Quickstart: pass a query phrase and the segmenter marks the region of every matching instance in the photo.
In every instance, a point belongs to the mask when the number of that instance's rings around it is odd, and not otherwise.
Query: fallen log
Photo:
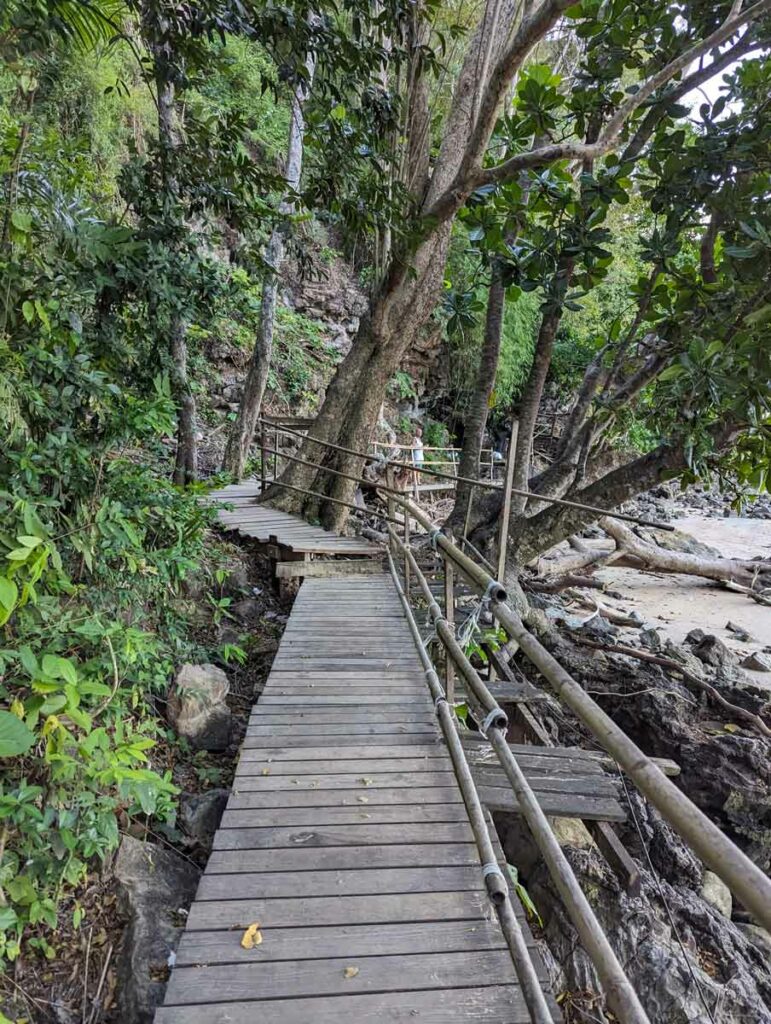
[[[712,558],[657,547],[642,540],[628,527],[608,517],[603,517],[599,524],[604,531],[615,540],[620,555],[629,555],[639,560],[643,568],[659,571],[692,575],[725,583],[737,583],[754,592],[763,589],[761,581],[766,574],[771,574],[771,562],[736,559]]]

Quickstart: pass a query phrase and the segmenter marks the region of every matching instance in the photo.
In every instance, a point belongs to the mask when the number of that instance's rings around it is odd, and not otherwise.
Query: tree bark
[[[479,360],[476,379],[469,408],[465,418],[463,446],[459,463],[458,476],[476,479],[479,475],[479,463],[500,354],[505,296],[506,291],[500,262],[494,261],[492,269],[492,275],[488,293],[484,338]],[[460,481],[456,486],[455,504],[450,519],[453,525],[463,524],[474,488]]]
[[[286,220],[273,229],[264,257],[266,266],[263,282],[258,331],[236,419],[230,433],[223,460],[223,468],[238,480],[242,478],[253,440],[257,421],[259,417],[271,363],[280,268],[283,261],[288,224]],[[298,190],[301,174],[305,125],[303,108],[312,87],[315,70],[315,55],[309,53],[306,60],[307,79],[296,86],[293,97],[287,151],[286,180],[288,195],[279,207],[279,214],[287,219],[294,209],[292,194]]]
[[[180,313],[173,313],[169,325],[169,351],[171,362],[171,377],[173,396],[176,402],[178,418],[177,435],[177,449],[172,481],[182,486],[197,478],[196,405],[188,377],[187,342],[187,324]],[[168,164],[179,144],[179,127],[175,102],[174,85],[158,72],[157,78],[159,139],[165,152],[162,164],[165,188],[172,197],[177,198],[178,186],[176,176]]]

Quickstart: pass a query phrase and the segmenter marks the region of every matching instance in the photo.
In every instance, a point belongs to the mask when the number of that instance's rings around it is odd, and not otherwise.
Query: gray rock
[[[196,665],[185,663],[175,677],[174,690],[168,702],[167,711],[170,722],[180,736],[186,738],[195,748],[213,751],[223,750],[229,745],[232,723],[231,713],[225,702],[229,689],[228,679],[224,672],[216,666],[210,664]]]
[[[652,651],[657,651],[661,649],[662,645],[661,637],[655,628],[649,628],[645,629],[640,629],[639,638],[642,645]]]
[[[741,663],[742,667],[750,670],[762,672],[771,672],[771,657],[761,652],[753,652],[744,659]]]
[[[736,928],[768,958],[768,962],[771,962],[771,933],[760,926],[750,923],[744,923],[734,922]]]
[[[736,636],[737,639],[743,642],[749,642],[753,640],[752,635],[743,627],[730,621],[727,621],[725,628]]]
[[[125,931],[117,964],[117,991],[121,1024],[151,1024],[155,1008],[161,1003],[165,988],[164,978],[167,966],[181,934],[183,924],[180,911],[184,911],[194,897],[200,873],[196,867],[170,850],[142,842],[127,835],[122,841],[115,861],[114,874],[119,886],[119,896],[129,922]]]
[[[685,642],[693,645],[701,643],[706,637],[705,631],[699,628],[695,628],[688,633],[685,638]]]
[[[180,798],[180,823],[185,832],[191,837],[201,840],[207,840],[217,830],[230,793],[228,789],[216,788],[199,794],[183,793]]]
[[[738,666],[738,662],[736,658],[723,642],[714,635],[706,635],[701,642],[694,646],[693,651],[694,655],[703,663],[711,666],[721,673],[730,675]]]
[[[730,919],[732,910],[732,895],[725,883],[713,872],[705,870],[700,893],[704,900],[713,906],[723,917]]]
[[[245,597],[232,605],[229,610],[234,617],[244,622],[255,622],[260,618],[263,608],[260,602],[253,597]]]

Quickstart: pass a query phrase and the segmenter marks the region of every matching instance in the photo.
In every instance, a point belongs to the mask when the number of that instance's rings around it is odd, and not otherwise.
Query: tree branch
[[[617,146],[623,127],[635,111],[657,90],[688,67],[697,58],[725,42],[742,26],[756,19],[771,9],[771,0],[759,0],[743,12],[731,13],[721,26],[704,39],[688,48],[647,80],[638,91],[622,104],[610,120],[599,139],[595,143],[565,142],[543,147],[514,156],[500,164],[487,168],[479,168],[470,174],[463,186],[470,193],[483,185],[510,180],[524,170],[541,166],[560,160],[593,160],[605,155]],[[708,66],[710,74],[706,76],[706,68],[691,78],[703,81],[710,77],[713,71],[725,66],[721,57]],[[689,88],[698,83],[694,81]]]

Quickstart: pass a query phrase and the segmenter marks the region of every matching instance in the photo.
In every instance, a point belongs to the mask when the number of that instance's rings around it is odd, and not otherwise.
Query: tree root
[[[771,738],[771,728],[757,715],[726,700],[717,689],[705,680],[692,673],[679,662],[671,658],[624,645],[599,643],[582,637],[576,637],[580,644],[610,653],[616,653],[661,666],[679,674],[689,686],[700,690],[707,694],[711,699],[734,717],[743,721],[765,736]]]

